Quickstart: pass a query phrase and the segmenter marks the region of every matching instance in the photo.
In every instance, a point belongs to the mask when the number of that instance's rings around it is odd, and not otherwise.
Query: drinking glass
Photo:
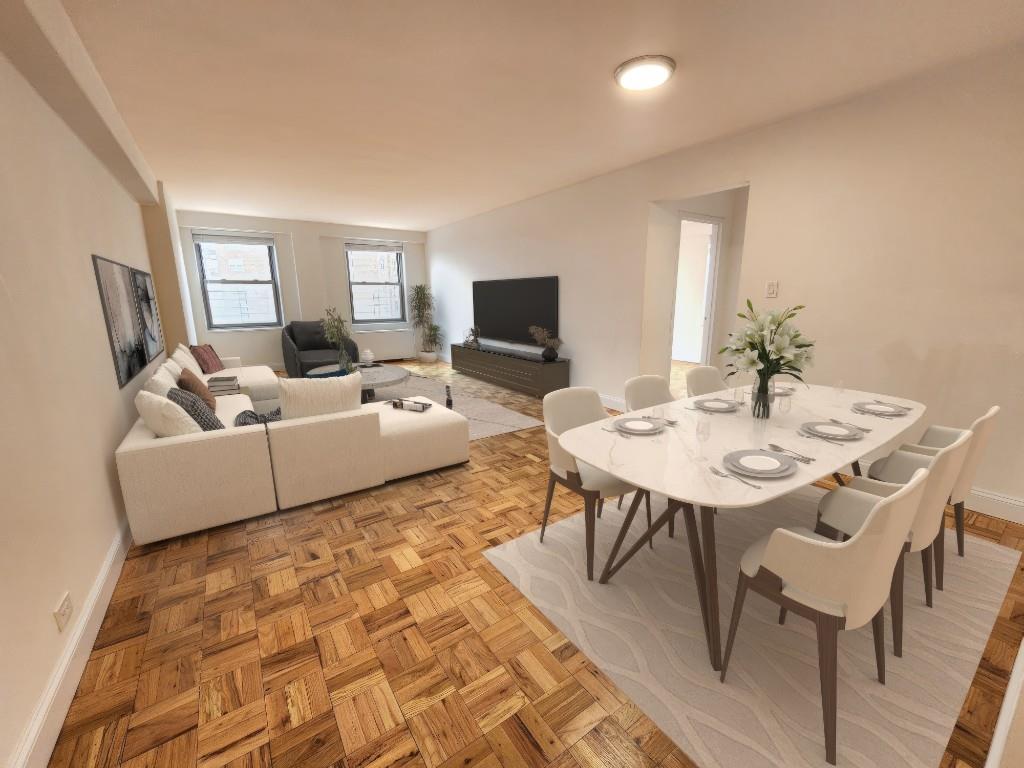
[[[651,417],[656,420],[664,420],[665,416],[665,409],[664,405],[657,405],[652,407],[651,412]]]
[[[746,385],[738,376],[734,378],[734,385],[732,391],[733,400],[739,405],[741,406],[745,403]]]

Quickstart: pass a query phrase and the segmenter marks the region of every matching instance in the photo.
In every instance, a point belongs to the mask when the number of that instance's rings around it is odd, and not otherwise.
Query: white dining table
[[[637,510],[640,494],[635,494],[599,581],[604,584],[662,528],[681,512],[685,523],[712,668],[721,669],[721,651],[715,528],[715,516],[721,510],[756,507],[851,466],[866,454],[900,439],[921,419],[926,409],[923,404],[895,396],[797,383],[787,405],[776,395],[770,419],[753,419],[748,390],[745,403],[732,413],[707,413],[696,409],[693,401],[711,397],[733,399],[733,390],[677,400],[662,406],[638,410],[568,430],[558,437],[561,446],[575,458],[612,475],[637,488],[666,496],[669,506],[622,556],[618,555]],[[711,473],[712,466],[723,470],[722,459],[728,452],[745,449],[768,449],[770,443],[814,458],[813,463],[797,463],[796,473],[780,479],[746,478],[757,487]],[[798,431],[803,423],[834,419],[870,429],[858,440],[829,442],[801,436]],[[677,423],[654,435],[626,436],[614,430],[613,423],[620,418],[659,415]],[[853,403],[878,400],[906,407],[905,415],[887,418],[852,412]],[[700,533],[695,516],[700,509]],[[592,543],[594,533],[591,529],[587,537]]]

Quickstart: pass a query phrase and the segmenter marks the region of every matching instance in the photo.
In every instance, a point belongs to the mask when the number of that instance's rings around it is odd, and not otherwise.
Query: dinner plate
[[[859,402],[853,404],[853,409],[861,413],[891,417],[899,417],[904,416],[908,413],[909,409],[894,405],[871,402]]]
[[[774,390],[774,394],[777,396],[791,396],[795,391],[795,387],[791,385],[782,385],[776,384]]]
[[[820,422],[808,422],[801,425],[801,430],[814,435],[840,441],[851,441],[861,439],[864,433],[862,431],[851,426],[819,421]]]
[[[796,461],[787,455],[763,450],[750,449],[729,452],[723,459],[723,464],[728,470],[751,477],[764,478],[768,479],[773,478],[786,477],[796,471],[797,467]]]
[[[626,417],[618,419],[613,422],[613,426],[616,430],[629,435],[652,435],[657,434],[663,431],[665,427],[663,422],[637,418]]]
[[[694,401],[694,406],[703,411],[715,413],[725,413],[734,411],[740,406],[736,401],[720,398],[707,398]]]

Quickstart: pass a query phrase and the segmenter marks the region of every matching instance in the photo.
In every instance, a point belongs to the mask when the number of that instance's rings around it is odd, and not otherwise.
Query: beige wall
[[[112,453],[136,417],[132,400],[147,375],[141,374],[122,389],[118,388],[92,264],[93,253],[149,271],[140,207],[2,55],[0,55],[0,327],[2,427],[0,467],[4,534],[0,538],[0,612],[5,627],[0,634],[0,711],[0,764],[4,764],[27,727],[83,612],[83,604],[125,522]],[[76,608],[69,627],[59,635],[51,614],[63,592],[68,591]]]
[[[680,151],[432,231],[427,242],[431,281],[444,311],[438,315],[448,334],[460,337],[473,318],[470,285],[474,279],[553,273],[561,277],[561,327],[576,384],[589,384],[610,395],[621,396],[623,380],[639,371],[648,213],[651,201],[674,200],[750,184],[738,297],[753,297],[760,307],[807,303],[801,327],[820,344],[810,380],[903,395],[929,404],[929,419],[964,425],[994,402],[1005,406],[1004,415],[975,487],[1024,499],[1024,456],[1017,436],[1024,427],[1024,314],[1020,310],[1024,275],[1024,215],[1024,49],[1017,47],[899,84],[839,106],[817,111],[745,134]],[[761,297],[767,280],[780,280],[781,296],[772,302]]]
[[[276,246],[284,321],[320,319],[326,307],[336,307],[346,319],[351,319],[344,245],[347,238],[403,242],[405,255],[405,276],[407,287],[426,281],[425,236],[423,232],[233,215],[210,212],[178,211],[180,241],[188,282],[192,315],[198,343],[210,343],[221,355],[242,357],[244,364],[266,364],[279,369],[283,368],[280,329],[266,329],[235,331],[208,330],[193,243],[193,232],[228,230],[240,233],[273,235]],[[395,359],[414,355],[414,335],[407,323],[374,326],[352,333],[358,345],[372,349],[378,359]]]
[[[142,206],[142,213],[155,288],[160,309],[160,320],[166,345],[172,350],[180,343],[188,345],[195,332],[191,328],[191,311],[187,315],[184,308],[188,306],[187,293],[183,296],[180,285],[178,264],[182,262],[176,212],[164,186],[161,182],[158,186],[158,204]]]

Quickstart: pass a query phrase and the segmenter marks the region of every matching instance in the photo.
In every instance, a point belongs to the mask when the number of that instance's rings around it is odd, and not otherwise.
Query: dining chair
[[[964,509],[966,497],[970,491],[979,465],[995,425],[995,418],[1000,412],[1000,406],[992,406],[986,413],[974,421],[969,428],[973,435],[963,466],[950,494],[949,503],[953,505],[958,554],[961,558],[965,552]],[[929,427],[917,443],[901,445],[900,449],[927,455],[933,455],[956,440],[964,430],[934,425]],[[877,479],[882,471],[886,460],[872,462],[868,475]],[[942,590],[941,577],[937,573],[936,586]]]
[[[576,427],[602,420],[608,417],[596,390],[589,387],[568,387],[548,393],[543,400],[543,415],[547,438],[550,470],[540,538],[543,543],[556,482],[581,496],[584,500],[586,537],[587,578],[593,581],[594,540],[597,514],[605,498],[619,496],[639,490],[610,474],[576,459],[561,447],[558,438],[562,433]],[[631,504],[631,512],[634,513],[645,493],[637,492]]]
[[[634,377],[627,380],[624,386],[624,397],[627,412],[634,411],[674,402],[676,398],[671,391],[668,381],[663,376],[649,374]],[[652,516],[650,495],[648,491],[642,490],[645,500],[648,523],[650,527]],[[623,497],[619,497],[617,505],[621,509]],[[653,538],[650,543],[653,548]],[[670,535],[674,532],[670,529]]]
[[[884,497],[896,493],[908,483],[920,469],[927,469],[929,474],[920,505],[893,574],[890,597],[892,614],[894,655],[902,656],[903,619],[904,555],[909,552],[921,552],[927,607],[933,607],[932,574],[934,569],[940,581],[944,560],[944,518],[946,501],[963,465],[972,437],[971,432],[965,430],[954,442],[930,456],[899,450],[891,453],[880,479],[853,477],[844,490],[859,492],[869,497]],[[874,499],[832,492],[825,495],[819,503],[819,533],[829,534],[836,532],[850,537],[860,530],[873,506]]]
[[[686,380],[688,395],[692,397],[724,390],[729,388],[717,368],[710,366],[699,366],[686,371]]]
[[[816,628],[826,759],[836,765],[837,735],[838,632],[842,630],[854,630],[871,621],[878,679],[885,683],[884,630],[884,605],[896,566],[919,507],[929,472],[919,469],[910,481],[888,496],[874,497],[861,527],[846,541],[838,542],[805,528],[778,528],[750,546],[742,556],[735,600],[721,673],[724,682],[746,594],[749,588],[785,609],[812,621]],[[854,495],[869,497],[861,492],[840,488],[832,492],[838,496]]]

